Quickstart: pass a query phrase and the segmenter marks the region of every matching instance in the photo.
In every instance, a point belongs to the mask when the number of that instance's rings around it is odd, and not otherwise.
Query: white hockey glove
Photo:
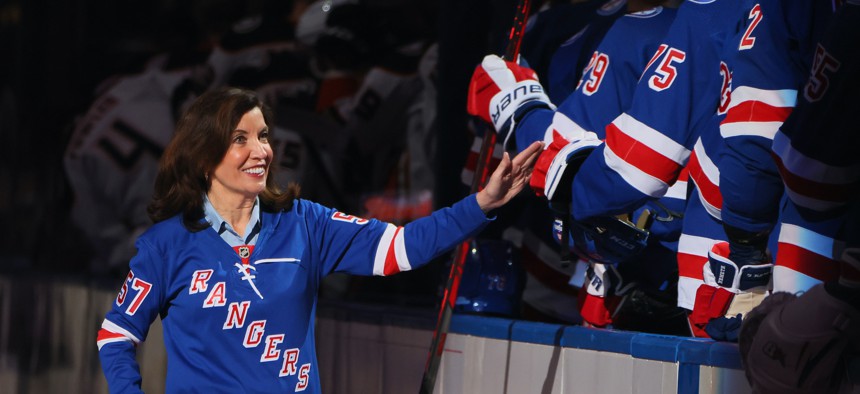
[[[636,283],[624,281],[620,273],[613,264],[600,264],[589,262],[589,267],[587,271],[583,290],[578,297],[579,310],[584,322],[593,327],[605,327],[612,324],[614,315],[621,304],[622,297],[634,287]]]
[[[586,271],[587,293],[594,296],[605,297],[614,295],[621,296],[625,294],[636,285],[634,282],[626,282],[623,278],[614,264],[603,264],[590,262],[588,270]]]
[[[729,242],[719,242],[714,244],[708,254],[708,261],[703,268],[704,285],[699,286],[690,319],[694,332],[698,336],[709,336],[715,339],[737,340],[737,332],[719,332],[718,325],[724,325],[733,331],[739,330],[740,324],[726,324],[719,322],[706,332],[706,327],[715,319],[727,319],[742,318],[748,312],[762,302],[770,290],[773,265],[768,257],[765,261],[749,261],[745,264],[729,259]]]
[[[569,141],[557,136],[553,141],[541,154],[535,164],[530,182],[530,186],[537,195],[544,195],[551,201],[557,201],[563,204],[569,203],[571,192],[570,188],[574,176],[582,163],[595,148],[603,143],[594,132],[586,132],[577,140]]]
[[[468,114],[478,116],[492,125],[503,141],[503,146],[506,146],[514,128],[514,118],[518,119],[529,110],[537,107],[555,109],[538,80],[536,73],[531,69],[509,61],[504,60],[495,55],[487,55],[473,73],[469,86],[467,105]]]

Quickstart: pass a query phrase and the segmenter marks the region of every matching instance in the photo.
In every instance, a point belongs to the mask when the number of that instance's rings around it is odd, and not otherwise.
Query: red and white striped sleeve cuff
[[[767,90],[741,86],[732,91],[731,104],[725,117],[720,126],[720,133],[725,138],[740,136],[757,136],[772,139],[779,128],[792,111],[796,103],[797,91],[793,89],[777,90]]]
[[[406,252],[404,233],[404,228],[396,226],[392,224],[388,224],[381,238],[375,255],[373,269],[373,274],[377,276],[386,276],[395,274],[404,271],[408,271],[412,268]]]
[[[102,324],[101,328],[98,333],[97,340],[97,344],[99,351],[105,344],[116,342],[130,342],[136,346],[142,341],[127,330],[106,319],[105,319]]]
[[[624,113],[615,119],[606,129],[606,148],[604,152],[604,157],[608,166],[622,177],[630,185],[644,194],[654,197],[661,197],[676,179],[689,158],[691,152],[682,145],[674,141],[660,132]]]
[[[589,131],[584,129],[583,127],[567,116],[563,113],[556,111],[553,116],[552,122],[545,132],[543,142],[548,146],[554,141],[557,135],[568,141],[575,141],[586,137]]]
[[[834,239],[806,228],[788,223],[783,223],[780,228],[778,253],[776,260],[776,264],[820,280],[826,280],[833,279],[836,263],[833,254],[835,243]]]
[[[710,215],[715,218],[721,220],[722,197],[719,187],[720,172],[718,167],[709,157],[700,138],[694,146],[694,151],[688,164],[689,176],[695,184],[703,206]]]
[[[840,166],[830,165],[805,155],[794,148],[789,138],[780,131],[774,136],[773,151],[789,197],[799,206],[818,211],[826,211],[838,208],[847,203],[855,194],[858,190],[858,174],[860,174],[860,165]]]

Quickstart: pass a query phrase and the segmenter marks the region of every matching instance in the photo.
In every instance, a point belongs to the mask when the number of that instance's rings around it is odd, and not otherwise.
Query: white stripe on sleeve
[[[386,228],[380,239],[374,259],[373,270],[373,275],[378,276],[384,275],[385,263],[389,247],[396,232],[397,227],[389,223]]]

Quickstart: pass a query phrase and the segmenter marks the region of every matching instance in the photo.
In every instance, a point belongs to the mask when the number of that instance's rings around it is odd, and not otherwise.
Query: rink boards
[[[446,344],[435,393],[745,393],[750,391],[742,373],[736,346],[703,340],[583,328],[478,316],[455,315]],[[107,389],[98,360],[95,336],[104,316],[116,296],[116,290],[77,281],[0,275],[0,393],[106,393]],[[418,391],[432,336],[437,311],[424,308],[408,308],[322,301],[318,309],[317,332],[318,357],[322,388],[324,393],[414,393]],[[147,339],[137,350],[145,392],[163,392],[166,362],[160,321],[155,321]]]
[[[469,315],[455,315],[446,344],[435,392],[440,393],[746,393],[751,392],[742,371],[737,345],[707,340],[584,328]],[[320,308],[318,323],[318,346],[322,383],[327,392],[373,392],[388,393],[413,392],[421,378],[432,333],[433,320],[421,314],[352,306],[344,309],[328,305]]]

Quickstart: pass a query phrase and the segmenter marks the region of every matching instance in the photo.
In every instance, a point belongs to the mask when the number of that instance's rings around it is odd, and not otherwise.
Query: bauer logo
[[[499,119],[504,117],[506,119],[512,117],[516,107],[511,107],[512,102],[518,105],[532,99],[540,99],[544,92],[541,85],[532,79],[520,82],[512,91],[498,93],[492,100],[492,106],[491,117],[494,124],[498,124]]]

